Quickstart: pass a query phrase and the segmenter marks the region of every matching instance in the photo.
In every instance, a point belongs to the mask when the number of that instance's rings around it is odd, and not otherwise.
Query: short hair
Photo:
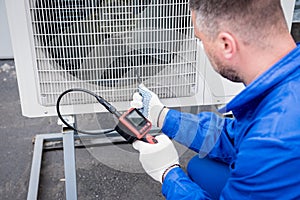
[[[247,44],[258,40],[261,42],[265,38],[276,32],[276,34],[288,30],[280,0],[190,0],[190,9],[196,14],[196,23],[198,28],[211,39],[215,38],[221,30],[228,30],[233,31]]]

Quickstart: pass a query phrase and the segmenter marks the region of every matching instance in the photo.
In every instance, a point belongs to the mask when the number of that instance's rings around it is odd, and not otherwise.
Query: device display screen
[[[134,110],[131,111],[126,117],[126,119],[130,122],[139,130],[141,129],[146,125],[147,121],[142,114],[141,114],[134,109]]]

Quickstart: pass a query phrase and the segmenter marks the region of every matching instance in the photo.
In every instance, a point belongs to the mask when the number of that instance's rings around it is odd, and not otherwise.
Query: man
[[[279,0],[190,0],[190,6],[196,37],[202,41],[205,50],[215,70],[225,77],[232,81],[244,83],[247,87],[219,112],[227,112],[232,111],[234,119],[223,118],[213,113],[203,112],[196,115],[170,110],[163,106],[155,94],[143,86],[139,87],[141,96],[135,94],[131,105],[142,108],[143,114],[156,124],[161,127],[163,133],[200,154],[191,160],[188,166],[188,176],[179,166],[178,155],[169,139],[163,135],[157,137],[158,143],[153,145],[138,141],[133,144],[134,148],[140,151],[140,160],[146,172],[156,180],[162,182],[162,191],[167,199],[208,199],[212,198],[229,199],[300,199],[300,83],[300,49],[294,42],[289,32]],[[203,171],[207,165],[217,168],[208,171]],[[212,176],[217,172],[216,178]]]

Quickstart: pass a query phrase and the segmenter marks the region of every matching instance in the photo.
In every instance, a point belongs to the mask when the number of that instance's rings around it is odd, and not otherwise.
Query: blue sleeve
[[[210,199],[209,195],[196,184],[190,180],[181,168],[175,168],[168,172],[166,176],[162,186],[162,192],[164,196],[165,196],[167,200],[192,200],[190,199],[197,200],[203,200]]]
[[[234,120],[226,118],[221,117],[216,114],[212,112],[202,112],[197,115],[194,114],[184,113],[174,110],[170,110],[166,116],[162,130],[164,133],[178,142],[195,151],[198,152],[201,157],[209,156],[207,157],[218,159],[222,161],[227,163],[231,163],[236,154],[233,145],[233,136]]]

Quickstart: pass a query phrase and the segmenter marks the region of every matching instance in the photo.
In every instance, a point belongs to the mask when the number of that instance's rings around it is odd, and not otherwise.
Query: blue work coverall
[[[166,116],[162,131],[167,135],[203,156],[220,160],[229,165],[230,174],[219,199],[254,199],[259,200],[272,199],[300,199],[300,47],[298,43],[298,46],[249,85],[219,112],[233,111],[234,119],[224,118],[210,112],[202,112],[196,115],[170,110]],[[186,175],[181,168],[174,168],[168,173],[162,186],[162,192],[167,199],[210,199],[209,195]]]

